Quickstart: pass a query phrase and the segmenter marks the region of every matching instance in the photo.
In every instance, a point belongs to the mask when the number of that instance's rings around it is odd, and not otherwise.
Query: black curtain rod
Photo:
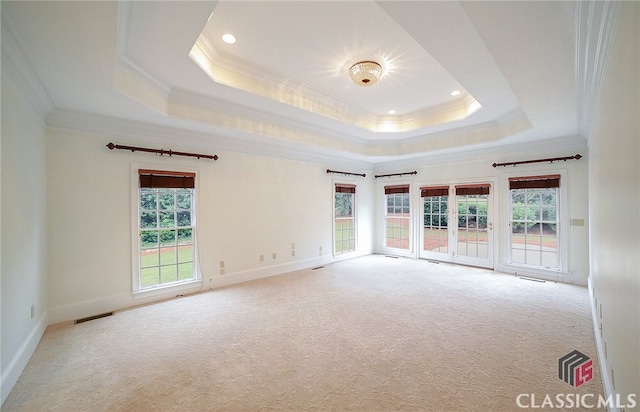
[[[413,171],[411,172],[407,172],[390,174],[376,175],[375,174],[375,178],[384,177],[400,176],[407,175],[416,175],[417,173],[417,171]]]
[[[337,174],[348,175],[357,176],[366,177],[366,174],[363,173],[363,174],[348,172],[338,171],[328,169],[327,168],[326,173],[332,173]]]
[[[572,159],[578,160],[582,158],[581,154],[577,154],[574,156],[561,157],[553,158],[541,159],[522,161],[515,162],[499,163],[493,163],[492,165],[494,168],[498,166],[515,166],[521,164],[537,163],[544,162],[548,162],[552,163],[555,161],[561,161],[574,160]]]
[[[215,155],[202,154],[183,152],[169,150],[159,149],[152,149],[139,147],[118,145],[110,143],[105,146],[111,150],[116,149],[125,150],[129,150],[132,152],[138,151],[158,154],[161,156],[163,155],[176,156],[195,157],[199,159],[201,158],[217,160],[219,156]]]

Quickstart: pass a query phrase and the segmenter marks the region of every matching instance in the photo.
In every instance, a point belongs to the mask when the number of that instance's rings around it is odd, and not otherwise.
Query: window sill
[[[193,293],[202,290],[203,280],[193,280],[195,281],[190,281],[158,287],[150,289],[140,290],[133,293],[134,299],[138,299],[161,296],[165,295],[168,297],[178,294]]]

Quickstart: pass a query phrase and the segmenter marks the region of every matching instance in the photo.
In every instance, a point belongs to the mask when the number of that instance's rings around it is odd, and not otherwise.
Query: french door
[[[421,247],[420,258],[464,264],[483,267],[493,268],[493,224],[491,220],[492,212],[492,197],[491,184],[487,183],[473,184],[421,187],[422,213]]]

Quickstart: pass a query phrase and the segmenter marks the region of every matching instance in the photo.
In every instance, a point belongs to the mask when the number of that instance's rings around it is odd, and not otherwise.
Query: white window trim
[[[346,180],[332,180],[332,220],[332,252],[334,257],[344,257],[358,253],[358,212],[357,214],[358,206],[358,185],[356,181]],[[355,228],[354,229],[354,250],[348,252],[336,253],[336,238],[335,234],[336,232],[335,221],[336,223],[335,206],[336,184],[352,185],[356,186],[356,190],[354,194],[353,211],[353,216]]]
[[[190,167],[173,166],[164,164],[136,163],[131,163],[131,204],[132,270],[131,274],[132,282],[132,294],[134,299],[138,299],[164,295],[171,295],[196,292],[202,289],[203,282],[200,267],[198,245],[198,237],[199,231],[197,227],[199,211],[199,169]],[[139,218],[139,169],[160,170],[174,172],[188,172],[195,173],[195,192],[194,196],[195,208],[195,219],[196,227],[194,241],[194,255],[195,279],[177,283],[173,283],[166,285],[160,285],[153,288],[141,289],[140,284],[140,241],[138,232]]]
[[[403,180],[401,181],[385,181],[381,182],[380,189],[382,196],[382,203],[381,207],[383,224],[382,227],[380,243],[380,249],[383,253],[387,253],[390,255],[408,257],[415,257],[416,255],[415,241],[414,237],[416,232],[415,225],[415,196],[413,192],[415,185],[414,181]],[[409,248],[407,249],[394,248],[386,246],[387,218],[387,196],[384,191],[385,186],[396,186],[399,185],[409,185]]]
[[[545,170],[527,171],[505,175],[503,177],[503,183],[506,193],[506,211],[504,215],[506,219],[503,232],[503,237],[505,240],[503,249],[505,260],[502,270],[510,273],[527,274],[535,275],[541,278],[552,280],[560,280],[568,279],[569,273],[568,263],[569,249],[569,224],[570,220],[568,206],[568,187],[569,183],[566,169],[543,169]],[[559,243],[559,265],[557,269],[550,269],[529,265],[511,263],[511,252],[510,233],[511,227],[509,224],[511,205],[511,195],[509,187],[509,179],[525,176],[535,176],[554,175],[552,174],[560,175],[560,185],[558,192],[558,211],[559,217],[558,221],[559,231],[558,239]]]

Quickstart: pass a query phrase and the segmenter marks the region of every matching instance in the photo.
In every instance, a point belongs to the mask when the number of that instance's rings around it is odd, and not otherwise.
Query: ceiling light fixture
[[[455,90],[451,92],[450,95],[453,96],[457,96],[461,94],[461,92],[459,90]]]
[[[350,67],[349,72],[351,78],[357,85],[362,86],[370,86],[378,82],[382,74],[383,70],[381,65],[373,61],[362,61],[357,63],[356,63]]]
[[[234,35],[227,33],[225,34],[223,34],[222,37],[221,37],[224,42],[228,44],[233,44],[236,42],[236,38]]]

